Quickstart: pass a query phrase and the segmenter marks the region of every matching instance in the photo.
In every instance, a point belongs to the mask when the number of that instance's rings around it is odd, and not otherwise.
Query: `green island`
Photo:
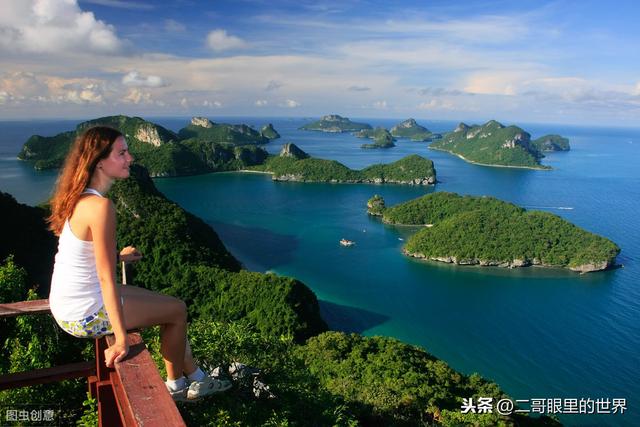
[[[374,140],[374,143],[368,144],[362,144],[361,148],[367,149],[384,148],[390,148],[395,146],[394,142],[395,138],[391,134],[389,131],[384,128],[380,127],[376,127],[375,129],[364,129],[357,132],[353,135],[359,138],[369,138]]]
[[[76,136],[88,127],[99,125],[111,126],[123,132],[126,136],[130,151],[138,163],[146,167],[152,177],[178,176],[199,174],[220,171],[239,170],[251,165],[262,163],[267,156],[267,152],[256,145],[266,143],[271,139],[245,125],[215,124],[206,118],[194,117],[188,125],[176,134],[170,130],[141,118],[119,115],[99,118],[81,123],[72,131],[64,132],[52,137],[46,137],[35,135],[29,138],[18,155],[19,159],[33,162],[36,169],[49,169],[61,167],[65,157]],[[267,126],[262,130],[274,138],[277,133],[273,127]]]
[[[264,164],[251,167],[247,170],[271,173],[274,181],[326,182],[337,183],[392,183],[418,185],[428,185],[436,183],[436,172],[432,161],[417,155],[410,155],[390,164],[378,164],[367,167],[361,170],[353,170],[334,160],[311,158],[303,151],[294,144],[289,143],[284,145],[279,155],[268,157]]]
[[[277,139],[281,137],[279,133],[276,131],[271,123],[267,123],[269,124],[263,126],[261,129],[260,133],[263,137],[268,139],[269,140]]]
[[[570,151],[570,145],[568,139],[556,134],[552,134],[543,136],[532,141],[531,144],[536,150],[540,152],[551,151]]]
[[[356,132],[365,129],[373,129],[369,124],[353,122],[349,119],[338,115],[333,114],[324,116],[319,120],[300,127],[301,130],[306,130],[328,132],[334,133],[347,132]]]
[[[368,202],[368,214],[382,217],[383,222],[391,224],[424,226],[408,239],[403,251],[407,256],[463,265],[497,266],[510,268],[529,266],[560,267],[583,273],[604,270],[613,266],[621,248],[609,240],[580,228],[556,215],[540,211],[528,211],[513,204],[490,197],[462,196],[455,193],[437,192],[391,207],[386,207],[383,199],[379,196],[372,197]]]
[[[432,142],[428,148],[450,152],[469,162],[487,166],[514,167],[537,169],[550,169],[550,167],[541,164],[539,160],[545,156],[531,143],[530,134],[516,126],[505,126],[495,120],[491,120],[483,125],[469,126],[463,123],[459,124],[454,131],[444,134],[442,139]]]
[[[432,140],[440,137],[440,135],[432,133],[429,129],[418,124],[413,118],[410,118],[392,127],[390,132],[392,136],[399,138],[408,138],[413,141],[419,142]]]
[[[483,396],[508,398],[498,385],[479,376],[459,373],[421,348],[383,337],[369,337],[329,330],[320,315],[316,295],[297,279],[246,271],[226,249],[211,227],[164,197],[155,187],[146,169],[134,164],[130,178],[115,185],[109,195],[115,204],[118,220],[117,241],[123,245],[134,244],[145,256],[132,267],[133,284],[180,297],[186,301],[189,308],[191,344],[195,358],[206,367],[221,366],[236,360],[260,368],[276,399],[249,399],[235,388],[212,399],[177,405],[187,425],[263,426],[310,425],[381,425],[398,426],[429,425],[451,426],[466,425],[489,426],[560,425],[550,417],[533,418],[522,414],[503,416],[496,413],[463,414],[460,409],[465,398]],[[6,235],[0,241],[0,303],[47,297],[56,239],[45,227],[46,206],[32,207],[20,204],[8,194],[0,192],[0,208],[3,212]],[[0,321],[0,373],[23,371],[94,358],[91,340],[76,339],[62,332],[50,316],[23,316]],[[91,425],[95,420],[95,403],[85,399],[86,383],[82,380],[67,380],[56,383],[0,391],[0,401],[5,405],[50,405],[52,401],[63,407],[61,423],[65,425]],[[162,371],[158,327],[143,331],[144,340]],[[30,233],[28,245],[23,235],[26,229]]]

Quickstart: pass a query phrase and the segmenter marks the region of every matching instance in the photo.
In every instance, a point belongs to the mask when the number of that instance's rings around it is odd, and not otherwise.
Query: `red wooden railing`
[[[95,361],[79,362],[54,367],[4,375],[0,375],[0,390],[54,382],[75,378],[87,378],[90,395],[98,401],[99,425],[108,427],[127,426],[186,426],[161,377],[158,370],[139,333],[131,330],[127,337],[130,348],[127,358],[116,364],[114,368],[106,368],[103,350],[114,343],[114,336],[109,336],[95,340]],[[9,317],[21,315],[50,313],[48,299],[4,304],[0,304],[0,317]]]

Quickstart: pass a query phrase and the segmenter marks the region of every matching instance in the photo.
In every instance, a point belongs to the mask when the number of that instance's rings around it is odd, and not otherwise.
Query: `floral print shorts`
[[[69,321],[56,320],[59,326],[66,332],[76,337],[83,338],[99,338],[106,335],[112,334],[112,328],[105,309],[104,306],[95,313],[81,320]]]

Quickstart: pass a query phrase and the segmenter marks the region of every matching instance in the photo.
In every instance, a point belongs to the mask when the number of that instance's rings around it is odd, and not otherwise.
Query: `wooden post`
[[[104,352],[108,345],[105,338],[100,338],[95,340],[96,380],[95,386],[96,392],[96,397],[98,405],[98,415],[99,427],[118,427],[122,426],[121,420],[113,390],[113,386],[111,382],[111,373],[116,370],[106,367]]]

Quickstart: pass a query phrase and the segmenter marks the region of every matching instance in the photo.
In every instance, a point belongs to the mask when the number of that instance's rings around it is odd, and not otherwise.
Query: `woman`
[[[104,197],[116,179],[123,179],[129,177],[129,168],[133,160],[124,137],[119,131],[108,127],[97,126],[87,130],[77,138],[68,155],[57,183],[51,205],[50,228],[59,238],[49,299],[52,314],[62,329],[74,336],[95,338],[108,334],[115,334],[115,344],[105,350],[106,365],[110,367],[124,359],[129,350],[126,338],[126,330],[161,325],[161,351],[167,371],[167,387],[174,400],[191,400],[228,389],[232,383],[209,377],[195,364],[187,338],[187,315],[185,303],[181,300],[145,289],[116,283],[116,216],[113,203]],[[127,247],[119,253],[124,261],[137,261],[141,256],[135,248]]]

